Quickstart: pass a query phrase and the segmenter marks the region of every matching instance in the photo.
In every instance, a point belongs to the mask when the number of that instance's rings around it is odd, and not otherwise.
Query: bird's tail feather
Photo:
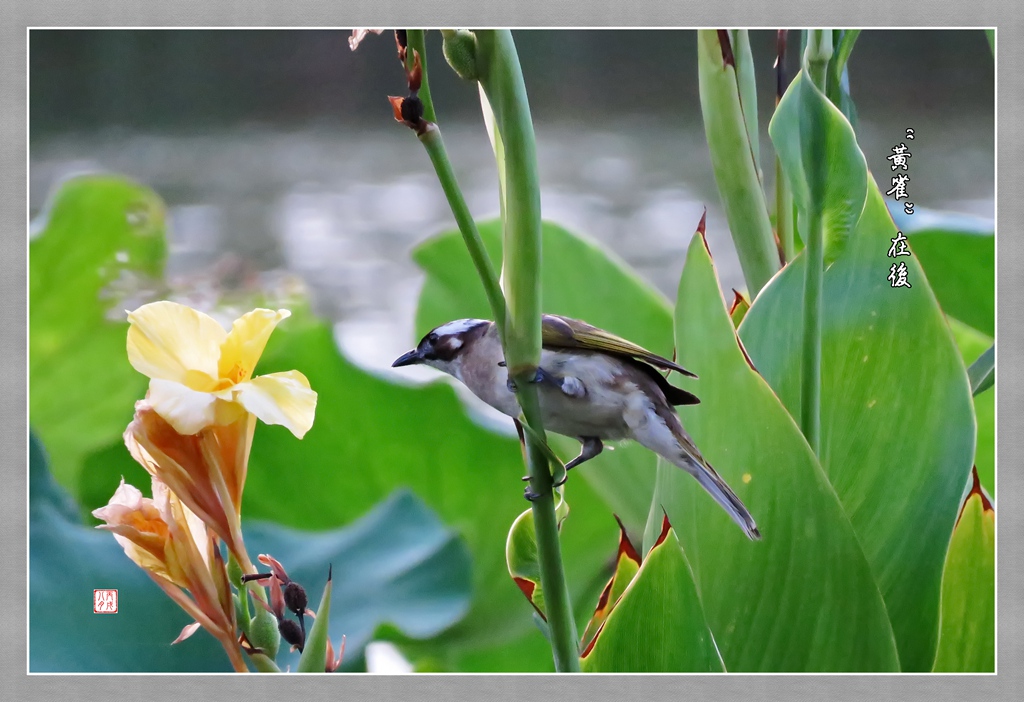
[[[751,540],[759,540],[761,536],[752,516],[743,503],[716,471],[701,457],[695,457],[683,450],[673,463],[693,476],[699,483],[744,531]]]

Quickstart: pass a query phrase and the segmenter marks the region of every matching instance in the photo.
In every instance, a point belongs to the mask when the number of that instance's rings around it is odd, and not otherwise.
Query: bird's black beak
[[[420,357],[417,349],[414,349],[402,355],[392,363],[392,367],[400,367],[415,364],[420,362]]]

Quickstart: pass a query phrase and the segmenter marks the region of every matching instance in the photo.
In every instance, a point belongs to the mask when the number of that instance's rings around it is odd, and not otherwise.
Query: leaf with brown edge
[[[871,182],[866,203],[842,255],[823,272],[821,347],[821,463],[854,527],[884,599],[899,648],[901,667],[906,672],[930,670],[936,651],[942,572],[950,537],[974,457],[976,424],[967,374],[947,322],[916,256],[904,257],[912,287],[894,289],[886,279],[892,260],[886,256],[897,230],[880,189]],[[758,369],[793,416],[800,416],[800,352],[803,330],[805,256],[799,255],[773,279],[753,304],[739,331]],[[705,377],[686,355],[682,357],[688,367]],[[708,392],[695,391],[705,403]]]
[[[546,621],[543,593],[541,586],[536,537],[532,510],[526,510],[517,517],[509,531],[506,547],[506,560],[510,576],[540,616]]]
[[[750,302],[738,291],[733,288],[734,298],[728,314],[733,322],[734,327],[738,328],[743,319],[750,307]]]
[[[620,597],[639,570],[641,563],[640,555],[633,546],[628,537],[625,527],[616,514],[615,518],[620,528],[620,538],[615,571],[602,591],[595,611],[582,636],[581,645],[584,650],[588,649]]]
[[[535,527],[532,509],[528,509],[518,516],[510,528],[506,544],[506,560],[509,573],[513,580],[540,616],[546,621],[543,592],[541,583]],[[569,507],[563,496],[562,490],[557,488],[555,492],[557,499],[555,511],[559,530],[569,512]]]
[[[661,535],[581,656],[581,669],[586,672],[723,672],[724,668],[714,637],[708,626],[687,560],[666,516]]]
[[[992,504],[981,485],[976,470],[972,474],[972,486],[965,499],[948,550],[943,575],[941,597],[940,629],[936,657],[933,667],[934,672],[995,672],[995,516]]]
[[[898,670],[898,658],[884,603],[859,543],[835,493],[791,416],[762,377],[748,366],[719,286],[711,258],[696,235],[690,244],[680,282],[676,313],[676,338],[680,360],[700,375],[694,383],[703,403],[679,409],[680,419],[701,452],[749,509],[764,537],[753,543],[691,476],[669,464],[660,466],[651,520],[662,521],[661,507],[667,512],[691,565],[707,621],[728,670],[774,672]]]

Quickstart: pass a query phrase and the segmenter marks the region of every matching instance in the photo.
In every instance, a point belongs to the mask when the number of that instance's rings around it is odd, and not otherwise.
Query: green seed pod
[[[280,639],[278,628],[278,623],[275,617],[257,604],[255,608],[256,615],[252,618],[249,628],[249,638],[251,643],[262,650],[271,660],[275,659],[279,649]]]
[[[442,30],[443,39],[443,53],[449,64],[459,77],[472,81],[478,80],[476,61],[476,36],[468,30]]]

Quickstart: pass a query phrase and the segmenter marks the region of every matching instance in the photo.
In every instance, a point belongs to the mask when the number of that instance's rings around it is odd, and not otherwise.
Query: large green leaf
[[[936,646],[939,591],[943,561],[974,452],[974,419],[966,372],[943,316],[914,257],[903,257],[912,287],[892,288],[886,278],[894,261],[886,256],[896,231],[879,190],[871,185],[867,204],[845,252],[824,274],[823,291],[821,426],[821,462],[852,522],[886,601],[905,671],[930,670]],[[739,330],[753,363],[795,417],[800,415],[799,363],[805,258],[801,256],[777,276],[756,300]]]
[[[941,601],[941,624],[937,654],[933,670],[937,672],[995,672],[995,515],[991,504],[976,481],[966,500],[952,537],[944,568]]]
[[[974,461],[974,466],[979,476],[981,483],[991,495],[995,495],[995,392],[983,391],[972,396],[977,424],[977,436]],[[969,369],[981,360],[981,356],[994,347],[992,338],[953,318],[949,318],[950,327],[964,363]]]
[[[125,351],[126,323],[123,312],[125,297],[140,291],[148,280],[160,276],[165,262],[164,205],[150,189],[117,176],[82,176],[64,182],[54,194],[38,221],[40,232],[30,243],[30,419],[51,454],[54,474],[63,485],[75,489],[83,455],[106,445],[119,435],[131,420],[134,401],[144,394],[147,380],[130,367]]]
[[[723,672],[725,667],[705,618],[691,572],[677,538],[665,518],[662,535],[643,561],[637,573],[614,606],[593,642],[581,659],[581,669],[585,672]]]
[[[750,295],[754,298],[779,267],[779,260],[761,180],[758,151],[758,136],[750,130],[756,127],[756,104],[751,104],[753,96],[753,65],[744,29],[735,33],[743,38],[736,42],[735,52],[728,30],[697,30],[697,45],[700,105],[715,179]]]
[[[671,308],[662,295],[643,281],[622,262],[594,242],[573,234],[556,225],[545,222],[543,226],[542,273],[545,311],[582,319],[633,341],[656,353],[672,357],[672,331]],[[424,334],[436,325],[461,317],[489,318],[489,308],[468,254],[457,232],[448,232],[430,240],[415,251],[414,258],[427,274],[417,313],[417,334]],[[638,445],[626,444],[607,451],[570,475],[570,480],[581,474],[621,518],[631,533],[640,534],[645,523],[654,482],[656,457]],[[496,267],[501,265],[501,230],[499,221],[489,221],[479,225],[481,236]],[[579,442],[550,435],[550,439],[565,460],[579,452]]]
[[[826,87],[825,91],[829,99],[844,115],[855,130],[857,126],[857,117],[856,108],[850,93],[849,75],[847,63],[861,30],[845,30],[837,29],[832,31],[832,40],[834,51],[832,59],[828,65]]]
[[[191,620],[128,558],[110,534],[83,526],[77,519],[77,507],[54,482],[47,469],[42,447],[32,436],[30,470],[30,669],[34,672],[171,672],[230,671],[227,657],[213,638],[202,632],[175,646],[169,644]],[[251,553],[269,553],[283,561],[291,577],[312,592],[319,590],[332,563],[335,571],[335,589],[329,629],[335,640],[346,634],[349,662],[359,661],[361,651],[379,625],[386,622],[413,638],[431,637],[460,619],[468,608],[471,584],[469,555],[460,538],[408,491],[396,493],[347,528],[320,532],[300,532],[261,522],[245,523],[246,545]],[[89,606],[93,588],[118,588],[119,612],[115,615],[94,615]],[[281,653],[278,661],[295,669],[298,654]],[[136,485],[148,493],[148,484]]]
[[[527,504],[522,495],[523,460],[517,441],[495,435],[471,422],[452,389],[442,382],[417,389],[392,384],[355,367],[338,352],[330,327],[298,313],[277,329],[258,367],[257,374],[297,368],[304,372],[319,395],[315,425],[301,442],[280,427],[259,426],[254,440],[244,507],[244,514],[306,529],[325,528],[347,523],[398,487],[406,486],[463,536],[473,560],[473,599],[468,617],[453,628],[420,647],[408,642],[410,656],[432,656],[443,668],[472,669],[461,656],[481,648],[504,646],[503,670],[542,670],[551,668],[550,648],[531,622],[531,609],[507,574],[503,549],[510,524]],[[599,575],[608,556],[597,535],[615,533],[607,510],[582,480],[569,485],[567,495],[574,506],[574,518],[567,521],[561,532],[569,583],[575,597],[581,595]],[[343,575],[336,567],[335,602],[343,598]],[[547,660],[546,667],[534,667],[538,660]]]
[[[805,71],[800,72],[788,88],[769,125],[769,132],[788,181],[802,213],[808,213],[811,207],[821,208],[825,240],[824,260],[827,265],[841,256],[847,245],[847,241],[863,210],[867,191],[867,165],[863,154],[857,145],[853,129],[846,117],[807,77]]]
[[[990,336],[995,334],[995,247],[994,224],[992,220],[967,215],[938,212],[916,207],[913,215],[907,215],[901,205],[890,208],[897,227],[909,238],[909,245],[928,278],[928,282],[945,312]]]
[[[678,533],[694,575],[708,621],[728,671],[889,671],[898,669],[897,653],[882,599],[853,529],[833,489],[791,417],[762,378],[749,366],[721,297],[711,257],[701,236],[693,237],[680,283],[676,314],[676,336],[680,362],[700,376],[689,383],[702,400],[700,405],[680,408],[680,417],[701,451],[749,508],[762,534],[762,541],[752,542],[690,476],[672,465],[661,465],[651,519],[659,519],[662,506]]]

